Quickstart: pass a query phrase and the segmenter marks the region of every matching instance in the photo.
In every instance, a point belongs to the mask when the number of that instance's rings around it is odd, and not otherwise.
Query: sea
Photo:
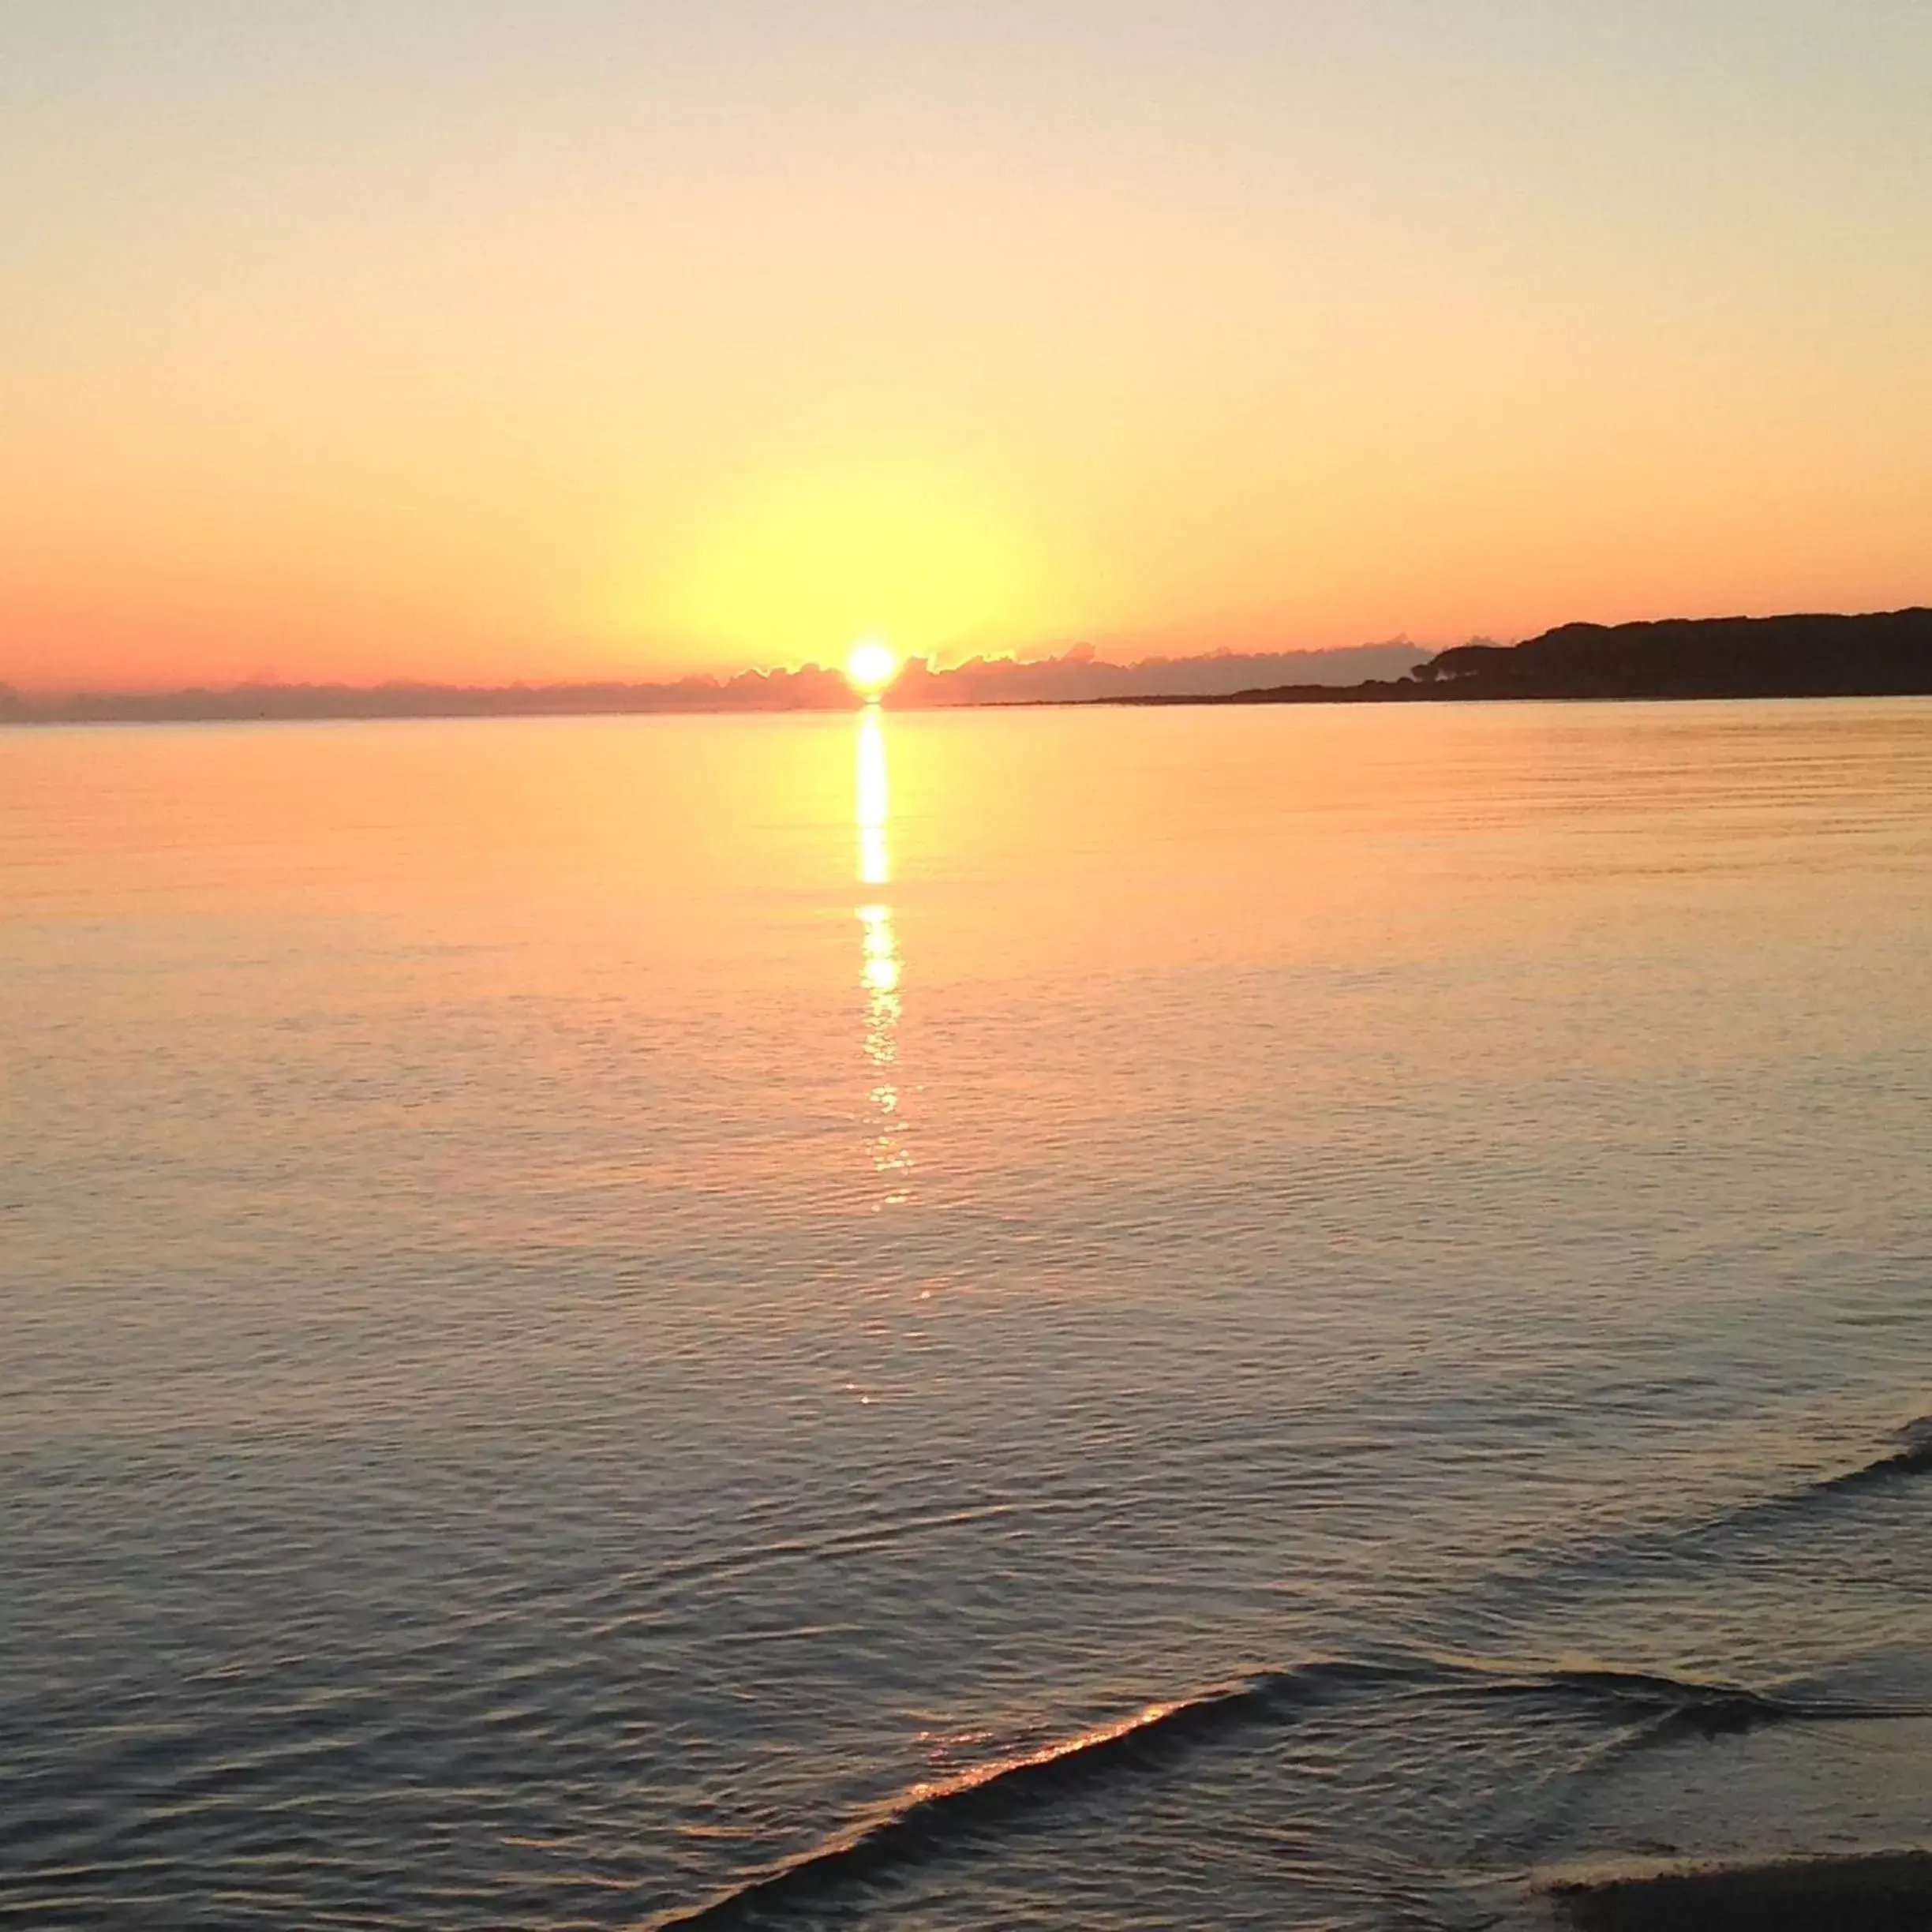
[[[1925,1844],[1932,1830],[1932,700],[1125,709],[26,729],[0,732],[0,1923],[37,1928],[1444,1928],[1537,1923],[1564,1874]]]

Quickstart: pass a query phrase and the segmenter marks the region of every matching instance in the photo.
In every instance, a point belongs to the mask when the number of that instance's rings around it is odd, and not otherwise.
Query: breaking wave
[[[1380,1686],[1433,1693],[1594,1703],[1610,1722],[1638,1726],[1631,1741],[1646,1743],[1686,1733],[1713,1735],[1784,1723],[1932,1716],[1932,1711],[1784,1696],[1739,1687],[1603,1667],[1522,1672],[1479,1662],[1426,1658],[1405,1661],[1320,1661],[1236,1679],[1178,1698],[1151,1703],[1118,1720],[906,1790],[812,1850],[769,1866],[709,1902],[648,1920],[644,1932],[717,1931],[743,1925],[761,1908],[792,1907],[926,1858],[956,1844],[962,1833],[997,1828],[1033,1808],[1121,1771],[1152,1768],[1247,1728],[1283,1720],[1342,1690]]]
[[[1548,1698],[1567,1697],[1591,1699],[1612,1720],[1637,1724],[1632,1743],[1660,1743],[1679,1735],[1718,1736],[1792,1723],[1878,1720],[1932,1716],[1923,1708],[1780,1694],[1735,1685],[1611,1668],[1565,1668],[1504,1687]]]
[[[1864,1488],[1899,1477],[1932,1473],[1932,1416],[1922,1417],[1897,1431],[1893,1439],[1899,1447],[1848,1472],[1824,1480],[1815,1486],[1815,1493],[1826,1494]]]
[[[1286,1705],[1311,1702],[1332,1685],[1410,1673],[1367,1664],[1314,1663],[1293,1670],[1256,1673],[1179,1698],[1148,1705],[1126,1717],[1025,1752],[975,1766],[947,1780],[917,1784],[822,1846],[752,1877],[740,1886],[705,1905],[650,1921],[649,1932],[736,1926],[756,1907],[791,1904],[919,1859],[965,1830],[996,1825],[1044,1799],[1065,1795],[1093,1777],[1120,1769],[1151,1765],[1196,1744],[1280,1714]]]
[[[1923,1416],[1903,1426],[1889,1437],[1889,1446],[1863,1462],[1837,1473],[1812,1479],[1784,1490],[1732,1505],[1702,1522],[1677,1532],[1679,1540],[1696,1541],[1738,1530],[1752,1530],[1806,1514],[1837,1499],[1884,1488],[1905,1479],[1932,1472],[1932,1416]]]

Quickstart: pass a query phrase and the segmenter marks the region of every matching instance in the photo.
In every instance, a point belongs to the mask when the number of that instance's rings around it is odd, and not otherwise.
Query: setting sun
[[[856,644],[846,660],[845,673],[856,690],[869,698],[876,697],[891,683],[900,668],[900,658],[888,643],[878,637],[867,637]]]
[[[1932,1932],[1932,1199],[1909,1123],[1932,1112],[1932,0],[0,0],[0,1303],[8,1468],[0,1738],[32,1796],[0,1819],[0,1924],[358,1924],[668,1927],[839,1922],[1116,1931],[1401,1923],[1406,1932]]]

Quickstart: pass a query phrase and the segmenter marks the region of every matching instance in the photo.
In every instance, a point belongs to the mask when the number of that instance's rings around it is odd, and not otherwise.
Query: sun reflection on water
[[[884,739],[880,710],[876,704],[870,704],[861,714],[858,743],[856,816],[859,841],[859,882],[870,886],[884,885],[890,880],[890,863],[887,834],[889,811],[889,796]]]
[[[865,1001],[863,1048],[874,1081],[867,1095],[871,1110],[870,1147],[874,1171],[888,1185],[879,1206],[898,1205],[908,1199],[912,1159],[906,1143],[897,1074],[903,962],[890,904],[875,900],[856,908],[862,930],[860,983]],[[862,713],[859,728],[856,813],[859,836],[858,876],[861,885],[874,887],[889,884],[892,874],[889,843],[889,796],[884,735],[878,707],[871,704]]]

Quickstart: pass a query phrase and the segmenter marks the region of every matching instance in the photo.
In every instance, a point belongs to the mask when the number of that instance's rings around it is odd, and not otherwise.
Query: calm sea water
[[[1539,1875],[1578,1859],[1913,1843],[1932,1832],[1932,703],[1895,701],[434,724],[0,733],[0,1919],[43,1927],[1469,1927],[1515,1915]]]

